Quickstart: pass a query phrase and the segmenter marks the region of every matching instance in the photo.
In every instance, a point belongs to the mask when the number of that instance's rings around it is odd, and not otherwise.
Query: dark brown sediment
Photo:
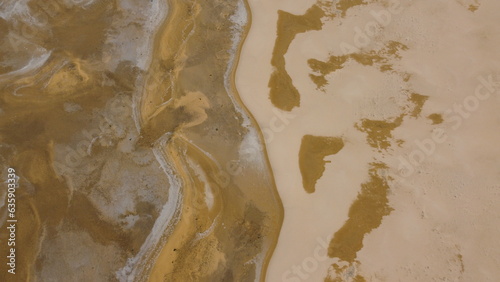
[[[299,152],[299,167],[301,172],[303,185],[304,189],[309,193],[315,192],[315,186],[318,179],[322,176],[325,169],[325,165],[327,161],[324,160],[324,157],[338,153],[344,146],[344,142],[341,138],[306,135],[301,139],[301,146]]]
[[[349,209],[348,219],[342,227],[335,233],[328,250],[328,255],[353,264],[357,256],[357,252],[362,249],[364,236],[380,225],[384,216],[387,216],[392,210],[388,203],[388,193],[390,188],[386,178],[380,175],[380,170],[388,167],[382,163],[372,163],[369,172],[369,180],[361,185],[361,190],[358,196]]]
[[[423,95],[416,93],[411,93],[409,100],[414,104],[414,108],[412,112],[410,114],[411,116],[416,118],[419,117],[423,107],[425,103],[428,99],[429,97],[425,95]]]

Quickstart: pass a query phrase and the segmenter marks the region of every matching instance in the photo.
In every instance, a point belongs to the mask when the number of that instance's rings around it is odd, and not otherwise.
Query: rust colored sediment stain
[[[343,140],[341,138],[316,136],[310,135],[305,135],[302,139],[299,154],[299,167],[301,171],[303,186],[307,193],[313,193],[315,190],[315,186],[318,179],[323,175],[327,161],[324,160],[324,157],[338,153],[343,148],[344,144]]]
[[[369,180],[361,185],[361,190],[356,199],[350,207],[348,215],[348,219],[342,227],[335,233],[333,238],[330,243],[328,251],[328,255],[333,258],[338,258],[349,263],[353,263],[357,257],[357,253],[363,246],[363,242],[364,236],[380,226],[383,217],[389,215],[393,209],[389,206],[388,199],[389,186],[387,180],[379,174],[379,170],[388,168],[384,163],[372,163],[369,172]]]
[[[325,14],[318,5],[314,5],[308,9],[304,15],[294,15],[284,11],[278,11],[277,34],[271,62],[272,65],[275,69],[271,75],[268,85],[270,89],[270,99],[274,106],[282,110],[289,111],[296,107],[300,106],[300,95],[293,83],[291,78],[286,70],[284,55],[285,56],[291,43],[297,34],[313,30],[320,30],[323,25],[321,19]]]

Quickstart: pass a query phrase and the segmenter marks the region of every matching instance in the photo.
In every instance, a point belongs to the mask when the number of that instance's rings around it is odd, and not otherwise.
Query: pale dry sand
[[[498,11],[500,4],[496,1],[401,1],[392,11],[390,1],[378,1],[348,9],[346,16],[324,21],[323,30],[298,34],[285,55],[286,68],[301,96],[300,106],[287,113],[278,111],[270,101],[268,83],[272,70],[271,59],[276,37],[278,9],[302,16],[316,1],[267,1],[249,0],[253,24],[245,42],[236,76],[237,87],[244,103],[254,115],[262,130],[267,133],[267,149],[279,192],[285,209],[285,217],[279,240],[268,270],[267,281],[323,281],[333,263],[348,265],[337,258],[322,259],[330,237],[344,225],[351,205],[360,191],[360,186],[368,180],[369,163],[379,161],[387,164],[388,169],[379,171],[389,180],[389,205],[394,210],[382,219],[381,225],[364,236],[363,247],[357,254],[357,259],[347,271],[330,271],[331,277],[349,281],[357,274],[369,281],[433,281],[437,280],[470,281],[497,281],[500,276],[500,208],[496,204],[500,198],[500,150],[497,145],[500,141],[498,108],[500,100],[496,87],[490,97],[479,101],[477,109],[466,111],[469,115],[460,125],[456,113],[446,114],[447,110],[466,101],[472,102],[476,87],[482,83],[477,78],[492,75],[494,81],[500,81],[500,60],[498,26]],[[382,72],[375,66],[362,65],[351,60],[341,69],[325,76],[328,82],[323,92],[308,77],[313,72],[306,61],[312,58],[326,62],[331,55],[342,56],[341,42],[354,45],[357,31],[376,21],[370,12],[390,11],[391,17],[386,27],[374,32],[364,50],[378,50],[390,40],[405,44],[409,49],[398,53],[402,58],[388,58],[394,71]],[[325,158],[331,161],[316,185],[316,191],[310,195],[303,189],[298,154],[302,137],[307,134],[343,138],[345,146],[339,153]],[[389,149],[376,149],[367,144],[366,134],[355,128],[361,119],[386,120],[403,115],[401,125],[393,131]],[[447,138],[443,143],[432,141],[436,148],[427,154],[418,152],[417,141],[425,142],[441,129]],[[415,107],[402,92],[429,96],[418,115],[412,116],[410,108]],[[423,163],[414,166],[415,171],[410,174],[401,167],[400,155],[406,159],[410,156],[423,156]],[[427,116],[440,113],[445,121],[435,124]]]

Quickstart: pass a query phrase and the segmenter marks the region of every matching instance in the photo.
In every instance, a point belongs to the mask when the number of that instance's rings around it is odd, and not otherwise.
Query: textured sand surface
[[[253,23],[243,49],[237,76],[237,86],[244,102],[256,118],[265,136],[271,164],[285,211],[284,225],[267,274],[267,281],[453,281],[496,281],[500,275],[499,269],[500,246],[498,242],[500,210],[495,204],[500,198],[500,152],[498,148],[500,117],[498,113],[500,78],[498,19],[499,4],[495,1],[269,1],[249,0]],[[322,141],[311,147],[311,136],[328,140],[342,139],[343,148]],[[281,93],[273,87],[277,80],[286,85]]]
[[[1,281],[253,281],[263,279],[281,225],[283,214],[259,130],[239,100],[233,79],[238,54],[248,23],[246,3],[242,1],[217,1],[216,5],[202,1],[85,1],[54,1],[9,1],[1,3],[2,45],[0,83],[0,128],[2,175],[6,180],[8,167],[15,168],[19,180],[16,197],[18,223],[16,249],[17,259],[15,276],[5,271],[8,232],[1,232]],[[9,226],[6,181],[1,196],[2,231]]]

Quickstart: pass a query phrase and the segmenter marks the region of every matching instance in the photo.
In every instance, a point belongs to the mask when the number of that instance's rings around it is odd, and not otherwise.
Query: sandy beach
[[[498,4],[494,1],[341,1],[329,6],[327,1],[250,1],[252,26],[242,51],[236,82],[243,101],[255,117],[265,135],[269,157],[285,212],[283,227],[266,276],[268,281],[434,281],[439,279],[458,281],[494,281],[499,277],[498,262],[500,247],[497,240],[500,209],[493,204],[499,199],[498,149],[496,145],[500,139],[498,131],[499,116],[495,110],[499,104],[499,52],[494,49],[500,42],[500,37],[495,33]],[[342,139],[344,146],[339,150],[314,149],[307,154],[323,163],[324,171],[301,171],[301,156],[305,154],[304,136]],[[301,100],[292,107],[276,103],[271,85],[274,73],[286,71]],[[291,17],[309,19],[313,5],[323,8],[321,29],[304,22],[303,29],[287,26],[288,30],[300,30],[292,40],[280,38],[280,20]],[[278,46],[290,45],[284,54],[285,69],[271,65]],[[314,189],[303,186],[304,176],[316,178]],[[315,167],[309,163],[303,167]]]

